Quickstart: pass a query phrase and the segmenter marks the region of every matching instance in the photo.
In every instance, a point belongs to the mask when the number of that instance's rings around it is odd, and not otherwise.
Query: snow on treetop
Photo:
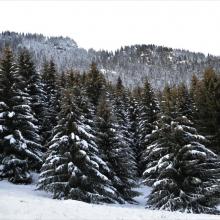
[[[79,136],[75,135],[72,131],[71,135],[71,139],[74,140],[79,141],[80,140]]]
[[[183,131],[183,127],[180,125],[179,125],[175,128],[178,130],[179,130]]]
[[[83,149],[86,149],[84,150],[88,149],[88,142],[84,140],[80,140],[82,141],[80,142]]]
[[[26,143],[22,143],[20,146],[24,149],[27,149],[27,144]]]
[[[0,106],[6,107],[7,106],[6,103],[1,101],[0,104]]]
[[[10,144],[12,144],[16,143],[16,140],[15,140],[13,135],[11,134],[12,135],[5,136],[4,139],[9,140],[10,140]]]
[[[149,174],[156,171],[157,167],[157,165],[153,167],[151,167],[149,168],[144,171],[143,175]]]
[[[71,135],[71,139],[74,140],[75,139],[75,135],[72,131]]]
[[[172,180],[165,178],[166,179],[158,180],[152,185],[155,187],[156,187],[161,184],[165,183],[169,183],[171,180],[172,182]]]
[[[79,132],[84,134],[88,137],[90,138],[94,138],[94,136],[86,131],[86,127],[81,125],[82,126],[78,126],[78,130]],[[87,128],[88,128],[88,127],[87,126]]]
[[[192,177],[191,183],[196,184],[200,184],[202,182],[201,179],[194,177]]]
[[[86,152],[84,150],[80,150],[77,152],[81,155],[79,156],[84,156],[82,157],[86,156]]]
[[[3,132],[4,128],[3,130],[3,125],[0,125],[0,132]]]
[[[3,118],[5,114],[5,112],[1,112],[0,114],[0,118]]]
[[[110,192],[108,193],[114,194],[115,193],[113,189],[109,187],[105,186],[104,189],[104,190]]]
[[[204,158],[208,155],[204,152],[203,152],[195,150],[193,150],[189,151],[189,152],[194,155],[199,155],[204,157]]]
[[[12,118],[15,114],[15,112],[9,112],[8,115],[9,118]]]
[[[68,137],[69,136],[65,135],[61,137],[60,140],[62,142],[67,142],[68,141]]]

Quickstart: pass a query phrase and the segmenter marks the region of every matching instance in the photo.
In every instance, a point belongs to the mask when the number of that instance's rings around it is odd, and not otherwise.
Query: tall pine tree
[[[92,133],[89,133],[91,130],[89,125],[85,123],[83,112],[80,106],[84,97],[80,95],[80,91],[77,85],[73,87],[68,87],[63,96],[58,125],[53,129],[53,137],[49,144],[49,149],[46,160],[42,168],[39,183],[39,188],[52,192],[55,198],[61,198],[81,200],[82,201],[95,203],[104,202],[114,202],[117,200],[114,187],[112,186],[111,182],[102,172],[102,170],[109,170],[106,164],[99,156],[99,151],[94,141],[94,137]]]
[[[44,113],[43,111],[44,119],[42,125],[42,131],[43,143],[46,144],[49,140],[51,136],[51,132],[52,130],[51,128],[55,127],[57,123],[57,115],[59,111],[60,106],[59,105],[59,95],[57,83],[57,73],[55,65],[55,64],[52,60],[44,63],[42,74],[42,78],[44,94],[44,101],[43,99],[44,107]]]
[[[23,79],[23,83],[22,87],[25,88],[30,102],[30,106],[33,112],[33,114],[35,118],[35,126],[38,126],[38,135],[43,135],[42,134],[41,131],[44,118],[44,110],[45,112],[44,99],[45,99],[42,82],[40,74],[36,71],[34,63],[31,58],[31,56],[27,49],[23,49],[20,53],[18,57],[18,73]],[[42,143],[42,137],[38,136],[37,140],[35,140],[39,143]]]
[[[98,105],[97,112],[96,126],[97,128],[97,143],[102,153],[102,158],[108,165],[110,169],[110,173],[105,173],[111,180],[118,193],[118,196],[124,200],[129,202],[133,202],[133,197],[138,194],[132,189],[134,186],[134,179],[131,175],[130,168],[130,161],[127,160],[127,154],[130,152],[126,152],[126,149],[121,139],[120,134],[117,133],[118,129],[117,121],[114,119],[109,101],[107,101],[106,95],[103,95],[100,100]]]
[[[148,185],[152,185],[153,189],[147,202],[147,207],[155,209],[163,209],[172,211],[176,211],[202,213],[218,213],[215,207],[220,197],[219,176],[220,161],[214,153],[206,148],[208,141],[202,136],[198,134],[192,123],[187,117],[187,116],[190,111],[185,104],[184,108],[181,108],[182,99],[181,94],[176,88],[173,90],[169,88],[169,93],[165,90],[163,106],[166,114],[161,116],[158,122],[158,128],[150,135],[148,139],[150,143],[147,147],[144,153],[144,157],[147,165],[143,174],[144,182]]]
[[[133,184],[135,187],[135,178],[137,175],[137,168],[133,143],[130,132],[129,131],[130,126],[129,115],[129,97],[128,92],[123,86],[121,78],[119,77],[116,85],[114,91],[112,103],[113,110],[116,122],[117,122],[117,133],[121,140],[122,145],[123,143],[124,156],[128,162],[129,163],[129,167],[130,177],[134,179],[134,184]]]
[[[210,213],[214,214],[219,213],[215,206],[218,203],[220,196],[219,178],[220,162],[216,155],[205,147],[206,139],[202,136],[198,134],[195,128],[193,128],[191,122],[185,117],[179,117],[174,121],[169,118],[166,119],[166,123],[162,123],[161,127],[157,132],[157,139],[149,146],[151,158],[154,158],[154,164],[146,170],[144,174],[145,180],[147,182],[154,177],[153,186],[153,190],[151,193],[147,202],[147,207],[155,209],[162,209],[172,211],[190,212],[199,213]],[[156,156],[159,157],[156,161]]]
[[[93,62],[90,67],[90,69],[86,77],[86,86],[88,97],[89,97],[92,104],[96,107],[98,103],[99,98],[103,91],[106,85],[106,82],[104,77],[102,73],[97,69],[97,65]]]
[[[204,72],[203,79],[199,80],[194,77],[192,78],[191,87],[191,94],[193,98],[196,105],[197,111],[196,125],[200,132],[206,136],[211,140],[211,145],[212,149],[219,153],[220,151],[220,140],[219,136],[220,132],[220,125],[219,127],[220,121],[220,78],[211,67]]]
[[[154,130],[156,125],[157,115],[159,111],[159,106],[152,88],[151,87],[150,83],[146,79],[144,86],[143,91],[142,89],[140,104],[139,117],[138,122],[139,120],[139,126],[138,130],[139,134],[139,145],[138,149],[139,153],[138,159],[139,157],[139,173],[140,175],[143,171],[145,166],[145,160],[143,157],[143,152],[147,145],[148,141],[148,137],[152,132]]]
[[[19,183],[23,182],[27,183],[31,181],[31,177],[29,171],[32,169],[39,169],[42,163],[42,150],[39,141],[38,128],[35,124],[36,120],[34,117],[30,101],[30,95],[29,97],[27,86],[25,86],[25,80],[22,75],[19,74],[19,69],[15,63],[12,51],[8,48],[6,48],[0,66],[0,142],[0,178],[8,178],[10,182]]]

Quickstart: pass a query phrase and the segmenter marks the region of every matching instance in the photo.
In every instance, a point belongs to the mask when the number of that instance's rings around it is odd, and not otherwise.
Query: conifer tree
[[[0,66],[0,168],[0,178],[9,178],[9,181],[16,183],[26,183],[31,182],[30,169],[39,169],[42,163],[42,151],[39,141],[38,128],[35,124],[36,120],[33,115],[31,107],[30,98],[24,79],[19,73],[19,68],[16,66],[12,52],[9,48],[6,48]]]
[[[146,79],[144,86],[141,96],[141,100],[139,118],[139,150],[139,169],[140,175],[143,171],[145,166],[145,160],[142,155],[143,152],[146,147],[148,141],[148,137],[152,132],[155,128],[156,125],[157,115],[159,111],[159,107],[156,98],[149,82]]]
[[[126,149],[121,141],[121,137],[117,133],[117,124],[115,121],[111,112],[111,107],[107,100],[105,95],[103,95],[100,100],[98,105],[97,112],[96,126],[97,128],[97,143],[103,155],[102,159],[107,163],[110,169],[110,173],[106,173],[107,177],[112,180],[113,186],[117,189],[118,197],[124,200],[129,202],[133,202],[133,197],[137,195],[137,192],[133,191],[131,187],[134,187],[134,180],[129,170],[130,168],[130,161],[127,160],[127,154]]]
[[[196,117],[197,110],[194,102],[190,95],[189,91],[185,85],[185,84],[181,83],[177,88],[177,93],[176,102],[177,108],[176,106],[177,116],[185,116],[193,122]]]
[[[105,87],[106,84],[105,79],[102,73],[101,74],[97,68],[97,65],[93,62],[90,67],[90,69],[87,75],[86,80],[86,84],[88,97],[89,97],[91,102],[95,107],[97,106],[100,95]]]
[[[206,102],[205,100],[207,110],[205,116],[206,120],[203,122],[206,124],[206,128],[207,134],[211,134],[212,147],[216,152],[220,153],[220,136],[219,138],[220,130],[220,76],[216,74],[216,73],[212,68],[205,70],[203,81],[204,86],[205,90],[205,94]]]
[[[117,198],[116,197],[115,190],[110,181],[101,171],[106,169],[108,170],[106,163],[99,157],[99,150],[95,143],[93,134],[89,133],[91,130],[89,125],[85,123],[84,116],[80,107],[80,103],[82,103],[82,97],[78,85],[67,89],[63,95],[63,97],[58,125],[54,128],[53,137],[49,144],[50,145],[46,160],[42,168],[39,183],[39,188],[52,192],[55,198],[61,198],[81,200],[82,201],[95,203],[104,202],[115,202]]]
[[[166,85],[162,92],[161,97],[161,104],[160,102],[161,109],[164,113],[164,114],[175,118],[177,113],[177,91],[176,87],[171,87],[168,85]]]
[[[144,152],[144,157],[147,165],[143,175],[144,183],[153,187],[153,191],[151,193],[147,202],[147,207],[155,209],[163,209],[172,211],[176,211],[202,213],[217,213],[215,206],[220,195],[219,178],[219,171],[220,161],[214,153],[206,148],[208,141],[202,136],[198,134],[192,123],[186,116],[190,116],[187,105],[181,108],[182,98],[186,96],[181,97],[182,92],[175,88],[173,89],[165,90],[165,94],[163,96],[163,109],[165,109],[165,115],[162,115],[157,123],[158,127],[148,138],[149,144]]]
[[[148,148],[151,153],[148,153],[149,157],[154,158],[154,162],[144,173],[146,183],[153,183],[153,190],[151,193],[147,202],[147,207],[155,209],[162,209],[172,211],[190,212],[199,213],[218,213],[215,206],[219,200],[220,196],[219,177],[220,161],[216,155],[205,147],[206,139],[202,136],[198,134],[195,128],[193,128],[191,122],[185,117],[179,117],[174,121],[169,118],[163,118],[164,124],[163,122],[159,130],[153,134],[156,138]],[[155,181],[151,182],[152,178]]]
[[[117,133],[121,140],[122,145],[125,154],[124,155],[129,164],[130,179],[134,179],[134,184],[133,184],[135,187],[135,178],[137,174],[137,169],[134,150],[133,141],[131,138],[131,134],[129,132],[130,125],[129,116],[129,100],[128,93],[125,89],[122,82],[121,78],[119,77],[114,91],[113,98],[113,105],[112,105],[115,118],[115,119],[117,123]]]
[[[201,133],[207,136],[212,141],[211,146],[214,151],[219,152],[220,147],[220,142],[219,138],[220,128],[219,123],[220,125],[220,78],[211,67],[204,72],[202,80],[195,79],[195,76],[192,80],[191,87],[191,93],[197,108],[197,114],[196,123],[197,127]]]
[[[40,133],[42,126],[44,118],[44,114],[43,113],[45,110],[43,101],[45,99],[42,82],[40,74],[36,71],[35,66],[27,49],[23,49],[20,53],[18,59],[18,73],[23,79],[23,83],[22,87],[25,88],[30,102],[30,106],[33,112],[34,117],[36,118],[35,122],[35,126],[38,126],[38,135],[40,135]],[[40,143],[42,142],[42,138],[38,137],[38,141],[36,141]]]
[[[42,75],[43,89],[45,94],[44,97],[44,109],[45,109],[43,113],[44,115],[44,120],[42,125],[42,129],[43,143],[46,144],[49,139],[51,135],[51,128],[55,127],[57,123],[57,115],[59,111],[60,106],[59,105],[59,95],[57,83],[57,73],[55,65],[55,64],[52,60],[49,62],[45,62],[43,68]]]
[[[139,104],[138,100],[135,96],[134,94],[130,94],[129,99],[128,115],[129,119],[129,127],[128,129],[131,141],[132,141],[131,145],[133,150],[136,163],[136,167],[139,162],[139,128],[138,124],[139,114]]]
[[[194,74],[193,74],[191,79],[190,90],[190,94],[193,99],[197,97],[195,97],[196,93],[197,87],[199,81],[198,77]]]
[[[172,141],[170,134],[169,117],[167,117],[163,115],[161,115],[158,120],[157,123],[157,129],[153,131],[149,136],[148,134],[148,144],[143,152],[142,157],[145,162],[145,169],[143,173],[144,184],[149,185],[147,186],[152,186],[157,179],[160,173],[160,167],[157,165],[162,163],[160,162],[166,162],[166,158],[172,157],[172,150],[175,146],[175,145]],[[165,165],[170,165],[166,163],[165,163]]]
[[[151,186],[156,180],[159,174],[158,162],[161,158],[163,161],[163,155],[167,156],[170,155],[173,147],[173,143],[170,134],[171,130],[170,129],[170,123],[171,119],[175,120],[177,118],[185,117],[185,118],[194,116],[193,111],[193,107],[192,101],[188,94],[186,87],[183,84],[178,87],[165,87],[162,96],[161,104],[163,112],[160,112],[156,121],[155,122],[155,129],[152,133],[147,136],[146,141],[146,147],[143,152],[142,157],[143,162],[145,171],[144,170],[143,176],[146,184]],[[159,146],[156,150],[154,149],[157,145]],[[188,125],[188,118],[186,121],[187,123]],[[181,122],[184,123],[184,121]]]

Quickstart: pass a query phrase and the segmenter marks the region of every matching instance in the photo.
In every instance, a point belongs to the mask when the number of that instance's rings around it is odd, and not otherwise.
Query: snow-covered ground
[[[184,214],[176,212],[156,211],[148,210],[144,209],[145,200],[143,195],[142,195],[135,199],[141,204],[137,205],[132,205],[128,204],[122,205],[97,205],[71,200],[53,200],[50,195],[42,191],[35,191],[35,185],[14,185],[4,180],[0,182],[0,220],[65,220],[219,220],[220,216],[208,215],[204,215]],[[139,192],[149,192],[149,188],[140,187]]]

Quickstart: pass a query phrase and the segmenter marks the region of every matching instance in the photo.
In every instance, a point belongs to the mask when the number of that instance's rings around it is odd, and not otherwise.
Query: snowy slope
[[[174,213],[163,211],[153,211],[144,209],[144,200],[143,196],[138,197],[137,200],[140,204],[139,206],[135,205],[94,205],[72,200],[55,200],[51,199],[49,194],[41,191],[35,191],[35,185],[14,185],[5,181],[0,181],[0,220],[47,220],[85,220],[219,220],[219,216],[186,214],[178,213]],[[140,192],[145,191],[149,192],[149,189],[143,188],[143,187],[139,189]]]

